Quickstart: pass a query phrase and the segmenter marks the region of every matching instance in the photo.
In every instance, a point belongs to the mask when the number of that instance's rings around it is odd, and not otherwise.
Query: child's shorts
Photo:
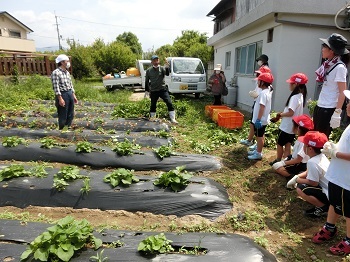
[[[287,166],[285,166],[286,171],[290,174],[293,175],[297,175],[307,170],[307,164],[305,163],[298,163],[298,164]]]
[[[259,129],[258,129],[254,127],[254,133],[256,137],[263,137],[265,133],[266,125],[263,126]]]
[[[293,144],[295,139],[295,134],[289,134],[281,130],[279,130],[279,136],[278,134],[277,144],[281,146],[285,146],[288,143]]]
[[[331,182],[329,182],[328,187],[329,200],[330,204],[334,207],[335,212],[339,215],[346,216],[344,217],[350,218],[350,191],[346,190],[343,188]]]
[[[305,194],[309,196],[313,196],[317,198],[320,201],[325,204],[328,204],[329,202],[326,194],[322,191],[322,187],[318,185],[319,186],[312,186],[305,184],[298,184],[297,187],[302,190]]]

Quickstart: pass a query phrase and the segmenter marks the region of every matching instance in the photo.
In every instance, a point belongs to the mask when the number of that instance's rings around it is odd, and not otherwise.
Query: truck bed
[[[106,89],[110,90],[114,90],[118,88],[123,88],[124,86],[133,85],[142,85],[142,83],[141,76],[126,76],[128,77],[118,78],[113,78],[103,79],[103,84]]]

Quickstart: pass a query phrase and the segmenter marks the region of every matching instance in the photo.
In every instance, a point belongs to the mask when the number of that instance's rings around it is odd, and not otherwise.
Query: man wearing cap
[[[325,177],[329,180],[328,188],[330,205],[326,222],[320,231],[313,236],[312,241],[317,244],[331,240],[337,233],[336,223],[341,216],[344,216],[346,221],[346,235],[339,243],[331,247],[330,250],[334,255],[346,255],[350,254],[350,178],[349,174],[350,166],[350,126],[349,124],[342,134],[340,139],[337,144],[330,142],[326,143],[322,152],[331,158],[330,164]],[[350,91],[345,89],[344,93],[347,98],[350,99]],[[350,116],[350,103],[348,103],[346,109],[347,115]]]
[[[72,123],[74,116],[74,104],[78,103],[73,86],[70,74],[67,70],[70,68],[70,64],[68,56],[61,54],[54,60],[59,67],[53,71],[51,75],[51,79],[53,88],[55,95],[55,105],[57,109],[58,117],[58,122],[59,130],[62,130],[65,126],[70,127]]]
[[[309,217],[316,218],[324,216],[327,212],[329,207],[328,194],[328,181],[325,177],[329,164],[329,160],[321,151],[324,145],[329,140],[325,134],[318,131],[309,131],[302,137],[297,138],[304,144],[304,151],[310,158],[307,162],[307,171],[295,176],[287,183],[287,188],[293,189],[297,183],[297,192],[300,197],[314,206],[314,207],[305,211],[304,214]]]
[[[340,126],[342,108],[345,98],[343,92],[346,88],[347,66],[349,62],[349,52],[346,47],[347,43],[347,39],[339,34],[334,33],[326,39],[320,38],[323,43],[322,46],[322,58],[325,59],[321,67],[316,70],[317,77],[316,81],[323,83],[317,104],[314,110],[313,117],[315,129],[326,134],[328,138],[333,128],[336,128]]]
[[[145,92],[149,92],[151,101],[150,112],[150,117],[153,118],[156,116],[156,107],[158,99],[161,98],[166,103],[169,113],[170,121],[173,123],[177,123],[175,116],[175,110],[170,97],[168,90],[165,85],[164,77],[169,75],[169,65],[166,61],[166,65],[163,67],[159,65],[159,58],[157,55],[153,55],[151,58],[152,67],[148,68],[146,72],[145,83]]]

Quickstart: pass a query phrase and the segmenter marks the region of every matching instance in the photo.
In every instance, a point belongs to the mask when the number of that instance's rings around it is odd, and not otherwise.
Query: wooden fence
[[[50,76],[53,70],[55,70],[57,66],[54,60],[57,55],[53,55],[32,53],[5,52],[0,51],[0,76],[8,76],[16,74],[16,68],[19,75],[30,75],[37,74],[46,76]],[[71,72],[72,69],[70,67],[70,74]]]

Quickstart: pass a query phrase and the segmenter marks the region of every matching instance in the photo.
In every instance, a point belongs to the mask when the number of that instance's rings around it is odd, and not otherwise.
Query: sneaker
[[[324,225],[322,228],[322,229],[313,236],[312,241],[314,243],[319,244],[332,239],[336,234],[337,232],[337,228],[335,228],[334,232],[328,231]]]
[[[257,151],[255,150],[253,151],[249,151],[247,152],[248,156],[251,155],[253,155],[257,153]]]
[[[321,218],[327,216],[327,212],[328,210],[326,211],[322,209],[324,208],[320,207],[316,207],[309,209],[305,211],[304,210],[304,215],[311,218]]]
[[[252,151],[256,153],[249,155],[248,154],[248,159],[251,160],[261,160],[262,158],[262,154],[257,152],[258,151]]]
[[[244,140],[240,140],[240,144],[248,146],[252,146],[253,144],[253,142],[246,139]]]
[[[350,246],[345,239],[344,240],[337,244],[338,245],[332,246],[329,251],[335,255],[346,255],[350,254]]]
[[[257,144],[256,143],[251,146],[249,146],[249,150],[252,151],[256,150],[257,148]]]

